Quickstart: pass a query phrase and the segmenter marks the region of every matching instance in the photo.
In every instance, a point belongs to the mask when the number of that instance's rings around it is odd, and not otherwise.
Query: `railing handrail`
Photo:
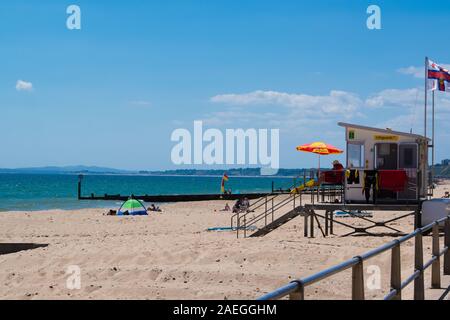
[[[272,193],[264,197],[259,198],[256,202],[252,203],[247,210],[247,212],[243,213],[238,212],[231,216],[231,226],[233,229],[234,224],[233,222],[236,218],[237,222],[236,224],[238,225],[238,222],[239,218],[247,215],[253,211],[257,210],[265,204],[265,201],[262,201],[269,197],[273,197],[268,200],[270,200],[274,199],[283,194],[279,193],[275,193],[277,194]],[[262,203],[255,207],[254,206],[260,202],[261,200],[262,202]]]
[[[268,202],[273,200],[282,195],[286,195],[286,193],[278,193],[272,192],[272,193],[264,197],[259,198],[257,201],[251,204],[245,213],[235,213],[231,218],[231,228],[235,227],[234,226],[234,220],[237,219],[237,226],[239,226],[239,223],[240,219],[244,218],[249,214],[258,209]],[[290,191],[297,187],[298,182],[297,184],[296,182],[290,186],[289,189]],[[302,175],[299,175],[294,178],[294,180],[301,178],[305,179],[305,175],[301,176]],[[262,203],[255,207],[255,205],[259,203],[261,201],[263,202]],[[266,198],[271,197],[270,200]],[[303,183],[307,183],[304,180]]]
[[[347,260],[339,264],[307,277],[296,280],[261,297],[257,300],[275,300],[280,299],[288,295],[294,294],[299,292],[303,292],[304,288],[310,285],[355,266],[358,264],[394,248],[411,239],[423,234],[444,222],[450,226],[450,214],[448,216],[435,221],[426,226],[419,228],[407,235],[360,255]],[[406,280],[401,283],[400,291],[401,290],[413,281],[419,277],[420,273],[432,265],[435,260],[439,257],[447,253],[450,249],[447,242],[444,246],[444,249],[440,252],[438,257],[433,256],[432,259],[423,265],[421,270],[417,270]],[[396,289],[391,288],[390,292],[383,298],[387,299],[391,299],[399,293]],[[450,237],[447,233],[445,237]],[[447,228],[445,232],[449,232]]]
[[[249,221],[244,220],[245,222],[245,226],[254,224],[260,221],[267,216],[273,212],[273,213],[294,201],[296,195],[294,194],[295,195],[290,194],[287,198],[273,206],[273,207],[253,218]],[[243,216],[239,218],[239,226],[241,219],[245,217]]]
[[[295,193],[287,195],[288,197],[265,211],[261,213],[257,216],[246,222],[246,224],[251,224],[256,223],[263,219],[266,216],[280,209],[286,205],[294,201],[295,200],[297,195],[300,197],[305,193],[302,191],[303,192]],[[248,215],[253,212],[250,211],[240,216],[238,216],[238,222],[239,222],[244,219]],[[327,189],[332,190],[331,186],[327,186],[327,187],[323,189]],[[282,194],[276,196],[272,199],[274,199]]]
[[[238,212],[231,216],[231,227],[233,228],[234,225],[233,222],[236,218],[242,217],[260,208],[267,202],[267,197],[272,197],[272,198],[268,200],[271,201],[282,195],[286,195],[286,193],[273,192],[273,189],[271,193],[264,197],[259,198],[256,202],[253,203],[246,209],[251,212],[245,212],[242,216],[240,215],[242,214]],[[289,189],[290,190],[291,190],[297,187],[297,183],[293,183]],[[303,178],[304,177],[299,175],[294,178],[295,181],[299,178]],[[255,205],[262,201],[260,205],[257,206]],[[305,183],[305,181],[302,182]]]
[[[246,233],[245,231],[247,227],[257,223],[266,218],[266,227],[267,225],[267,217],[272,216],[272,222],[275,220],[274,215],[281,209],[292,202],[294,205],[293,210],[302,205],[302,196],[309,193],[314,196],[315,190],[323,189],[323,196],[325,196],[326,192],[337,191],[342,191],[342,185],[339,189],[337,185],[328,185],[324,186],[320,186],[308,187],[301,191],[297,191],[296,193],[282,194],[277,194],[270,198],[266,197],[260,198],[266,200],[257,207],[252,210],[248,209],[245,213],[238,213],[232,216],[231,221],[231,228],[235,227],[234,226],[234,219],[236,216],[236,230],[238,238],[240,228],[244,229],[244,237],[246,237]],[[247,221],[247,217],[251,214],[255,213],[255,210],[264,205],[266,205],[265,210],[253,217],[248,220]],[[275,204],[274,205],[274,200],[281,196],[287,196],[286,198]],[[267,208],[267,203],[271,202],[271,206]],[[295,202],[297,198],[300,200],[298,204]]]

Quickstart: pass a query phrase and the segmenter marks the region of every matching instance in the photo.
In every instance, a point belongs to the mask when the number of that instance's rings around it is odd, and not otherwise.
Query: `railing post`
[[[306,211],[305,209],[304,214],[304,236],[305,238],[308,237],[308,225],[309,211]]]
[[[333,235],[334,233],[334,211],[331,211],[330,214],[330,234]]]
[[[444,275],[450,275],[450,218],[449,216],[445,222],[445,237],[444,244],[447,249],[447,250],[444,256]]]
[[[302,283],[298,282],[299,287],[298,290],[297,290],[289,295],[289,300],[304,300],[304,287]]]
[[[293,209],[294,211],[296,206],[295,205],[296,193],[294,193],[293,196]]]
[[[363,262],[362,258],[358,257],[359,261],[356,265],[352,267],[352,300],[365,300],[364,287],[364,279]]]
[[[393,300],[401,300],[401,262],[400,245],[400,241],[396,246],[392,248],[391,257],[391,289],[392,289],[396,290],[396,294],[393,298]]]
[[[311,210],[310,213],[310,238],[314,238],[314,214],[315,214],[313,210]]]
[[[273,197],[271,203],[272,201],[272,211],[271,209],[272,213],[272,221],[274,218],[274,199]]]
[[[432,272],[431,287],[434,289],[440,289],[441,287],[440,265],[440,260],[439,239],[439,224],[435,223],[437,224],[433,227],[432,236],[432,253],[435,258],[436,256],[436,260],[433,262],[432,267]]]
[[[244,215],[244,228],[243,226],[244,232],[244,238],[247,238],[247,219],[245,213]]]
[[[414,280],[414,300],[424,300],[425,298],[424,280],[423,261],[423,236],[421,232],[415,236],[415,270],[420,272],[419,276]]]
[[[415,230],[421,228],[422,226],[422,212],[420,208],[418,208],[415,212],[414,228]]]
[[[265,226],[267,226],[267,220],[268,212],[266,211],[265,210],[264,215]]]
[[[268,207],[268,199],[266,195],[265,200],[265,206],[264,210],[265,209],[264,213],[266,221],[266,225],[267,225],[267,221]]]
[[[329,211],[326,211],[325,214],[325,235],[328,236],[329,234]]]
[[[237,237],[239,240],[239,234],[240,224],[240,220],[239,213],[237,213],[236,228],[237,228],[236,231]]]

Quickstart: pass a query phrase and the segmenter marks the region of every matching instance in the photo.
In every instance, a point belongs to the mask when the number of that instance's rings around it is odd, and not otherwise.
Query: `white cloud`
[[[381,107],[406,107],[410,108],[415,106],[423,101],[424,97],[423,90],[416,88],[412,88],[410,89],[387,89],[373,95],[366,99],[365,104],[366,106],[374,108]]]
[[[389,89],[383,90],[367,97],[361,97],[354,93],[334,90],[327,95],[311,95],[299,93],[293,94],[274,91],[257,91],[241,94],[225,94],[212,97],[209,101],[226,105],[224,109],[206,115],[204,120],[208,125],[221,126],[237,126],[241,125],[253,127],[278,128],[291,134],[301,136],[311,131],[317,133],[326,128],[331,128],[341,121],[347,121],[355,119],[364,124],[383,128],[387,127],[401,131],[420,130],[423,121],[424,95],[423,88],[410,88],[408,89]],[[450,121],[450,100],[445,93],[436,93],[436,121]]]
[[[292,137],[299,139],[305,139],[312,135],[318,135],[322,128],[330,128],[340,121],[364,117],[360,111],[365,102],[355,94],[349,92],[334,90],[325,95],[312,95],[300,93],[290,93],[258,90],[253,92],[238,94],[223,94],[212,97],[210,101],[217,104],[222,104],[224,108],[206,115],[203,120],[207,125],[216,126],[238,127],[240,126],[258,128],[277,128]]]
[[[16,84],[16,90],[19,91],[32,91],[33,89],[33,84],[30,82],[25,81],[21,80],[18,80]]]
[[[318,95],[296,94],[273,91],[263,91],[259,90],[253,92],[241,94],[226,94],[214,96],[210,100],[215,103],[221,103],[242,106],[248,105],[261,106],[273,105],[274,106],[288,108],[290,112],[298,116],[314,116],[323,118],[332,117],[339,115],[346,117],[351,117],[364,102],[356,95],[348,92],[335,90],[331,91],[329,95]]]

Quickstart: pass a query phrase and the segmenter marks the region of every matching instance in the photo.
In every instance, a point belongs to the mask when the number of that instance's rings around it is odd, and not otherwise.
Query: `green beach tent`
[[[122,205],[118,212],[118,216],[129,215],[135,216],[138,215],[148,215],[147,211],[143,204],[138,200],[134,199],[130,199],[125,202]]]

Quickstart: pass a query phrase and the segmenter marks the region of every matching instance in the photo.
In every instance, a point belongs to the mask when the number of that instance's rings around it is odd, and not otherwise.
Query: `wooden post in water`
[[[440,265],[440,260],[439,239],[439,225],[437,224],[433,227],[432,236],[432,253],[435,258],[436,256],[436,260],[433,262],[432,267],[432,272],[431,287],[434,289],[440,289],[441,287]]]
[[[78,200],[82,199],[81,198],[81,185],[83,177],[84,176],[80,174],[78,177],[78,188],[77,192],[78,196]]]

